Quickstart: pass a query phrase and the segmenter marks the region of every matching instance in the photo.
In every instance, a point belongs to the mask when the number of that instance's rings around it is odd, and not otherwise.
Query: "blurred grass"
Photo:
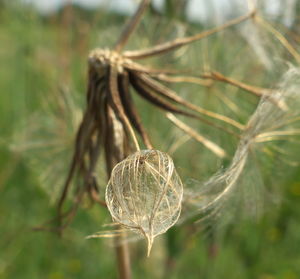
[[[95,47],[109,47],[114,43],[125,20],[122,16],[110,14],[102,10],[91,12],[69,7],[58,13],[45,17],[38,15],[33,9],[14,3],[4,2],[0,12],[0,62],[0,124],[1,130],[0,155],[0,279],[31,278],[61,279],[66,278],[117,278],[113,249],[108,246],[106,240],[85,240],[85,236],[101,229],[101,224],[111,222],[107,212],[96,207],[80,211],[71,226],[61,238],[49,232],[34,232],[31,228],[53,217],[56,212],[47,192],[51,192],[52,180],[44,185],[40,172],[49,164],[63,163],[64,167],[68,164],[73,133],[80,118],[80,111],[84,106],[86,60],[89,50]],[[191,225],[173,228],[154,244],[153,257],[146,260],[144,245],[132,244],[132,255],[134,278],[222,278],[295,279],[300,277],[300,169],[283,166],[274,167],[275,157],[266,169],[263,177],[269,186],[277,182],[277,192],[281,201],[279,205],[269,204],[264,213],[264,217],[258,221],[243,219],[230,225],[226,230],[213,229],[203,233]],[[192,47],[149,61],[152,65],[192,70],[194,74],[200,73],[209,66],[229,76],[234,76],[260,86],[271,86],[280,74],[278,69],[272,73],[265,71],[260,62],[246,42],[235,32],[229,31],[196,43]],[[244,123],[258,101],[255,97],[224,84],[218,84],[209,89],[183,85],[173,86],[185,97],[208,108],[233,117]],[[201,26],[167,20],[156,15],[147,15],[136,34],[129,43],[128,48],[138,48],[186,33],[191,34],[198,32]],[[183,148],[179,148],[173,155],[183,177],[193,177],[203,180],[215,172],[219,166],[229,163],[213,157],[211,153],[191,139]],[[165,151],[183,135],[157,113],[141,99],[135,98],[156,147]],[[193,126],[219,143],[232,155],[235,149],[235,140],[209,127],[191,122]],[[64,147],[54,154],[45,142],[53,140],[55,135],[59,136],[60,132],[64,135]],[[224,104],[224,95],[238,106],[231,108]],[[77,109],[73,121],[65,110],[66,107],[72,110]],[[54,177],[63,175],[63,167],[58,174],[55,168],[49,170]],[[74,102],[71,106],[64,106],[63,97]],[[23,139],[30,148],[18,148]],[[65,120],[67,124],[57,127],[55,123]],[[32,135],[35,126],[43,125],[44,130],[37,129]],[[50,106],[50,118],[42,117],[48,112]],[[53,121],[53,116],[57,116],[58,122]],[[47,132],[48,127],[55,132]],[[104,183],[104,176],[99,179]],[[42,147],[36,148],[38,142]]]

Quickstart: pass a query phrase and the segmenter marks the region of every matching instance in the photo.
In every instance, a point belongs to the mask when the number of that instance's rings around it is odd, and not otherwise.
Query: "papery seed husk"
[[[148,242],[148,256],[151,249],[154,237],[165,232],[176,223],[180,215],[183,190],[183,186],[180,178],[176,171],[173,161],[169,155],[163,152],[156,150],[142,150],[131,155],[116,165],[111,174],[111,177],[106,190],[106,202],[109,210],[114,220],[130,229],[140,233],[144,235]]]

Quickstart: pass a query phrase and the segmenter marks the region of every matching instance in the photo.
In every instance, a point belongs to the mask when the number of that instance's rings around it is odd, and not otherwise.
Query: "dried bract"
[[[115,166],[112,172],[111,177],[106,190],[106,202],[109,210],[114,220],[119,223],[128,228],[144,235],[148,242],[148,256],[151,249],[154,237],[167,231],[171,226],[175,224],[180,215],[183,190],[183,186],[179,176],[176,171],[172,159],[165,153],[155,150],[142,150],[131,155]]]

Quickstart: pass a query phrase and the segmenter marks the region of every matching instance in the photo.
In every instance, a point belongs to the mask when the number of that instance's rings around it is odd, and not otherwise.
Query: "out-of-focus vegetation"
[[[32,230],[37,226],[52,218],[55,213],[55,199],[70,159],[74,133],[81,117],[81,111],[85,104],[86,61],[89,51],[96,47],[111,47],[115,42],[124,24],[125,18],[103,10],[87,11],[70,5],[57,13],[43,17],[30,7],[8,1],[0,3],[0,91],[0,120],[1,134],[0,141],[0,278],[46,279],[80,278],[116,278],[117,274],[114,251],[106,239],[86,240],[87,235],[102,229],[101,225],[110,222],[110,218],[105,210],[87,203],[85,208],[80,209],[74,221],[60,239],[55,233]],[[150,259],[145,258],[145,245],[138,243],[131,244],[132,264],[134,278],[222,278],[295,279],[300,277],[300,168],[285,157],[286,164],[274,154],[256,164],[264,164],[263,168],[257,167],[266,186],[258,194],[268,196],[261,219],[242,218],[223,229],[211,222],[205,230],[191,224],[175,227],[155,243]],[[187,69],[196,75],[211,69],[261,87],[271,87],[284,71],[272,60],[274,56],[293,62],[292,58],[273,36],[262,30],[260,34],[268,47],[266,54],[273,64],[267,71],[261,59],[235,27],[226,31],[165,56],[145,62],[158,67]],[[207,178],[221,166],[228,164],[228,159],[221,161],[193,140],[175,150],[174,145],[183,135],[156,111],[142,100],[136,99],[137,103],[156,148],[164,151],[175,151],[172,155],[180,172],[185,178],[192,177],[203,180]],[[173,86],[181,96],[245,123],[259,99],[229,85],[214,83],[208,88],[185,84]],[[137,49],[180,36],[197,33],[207,27],[188,23],[180,18],[149,12],[128,44],[128,48]],[[212,128],[192,122],[193,126],[220,144],[232,155],[235,149],[236,140]],[[277,28],[288,35],[291,42],[297,46],[299,42],[299,33],[287,31],[278,23]],[[100,166],[99,176],[104,188],[106,178]],[[298,150],[295,146],[294,154],[300,154]],[[254,184],[259,182],[254,175]]]

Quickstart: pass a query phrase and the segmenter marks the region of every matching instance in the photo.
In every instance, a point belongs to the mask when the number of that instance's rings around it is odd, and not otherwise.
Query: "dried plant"
[[[115,165],[135,150],[140,149],[137,137],[134,130],[139,134],[145,147],[152,150],[151,141],[141,121],[139,114],[134,105],[131,95],[130,86],[138,94],[157,107],[166,111],[193,118],[231,134],[237,134],[232,130],[217,124],[209,118],[228,124],[240,131],[245,127],[233,119],[205,109],[188,102],[160,82],[169,79],[175,79],[174,71],[156,69],[138,64],[134,60],[140,59],[163,54],[242,22],[252,17],[254,12],[230,21],[223,25],[190,37],[176,39],[170,42],[164,43],[148,49],[142,50],[120,52],[134,30],[150,1],[143,0],[135,14],[125,28],[113,50],[105,49],[96,49],[91,52],[89,58],[89,66],[87,100],[87,106],[83,119],[76,136],[75,150],[71,166],[58,206],[59,218],[66,221],[62,228],[71,220],[84,194],[88,193],[91,199],[105,206],[105,202],[98,197],[98,186],[94,174],[101,146],[104,147],[108,175]],[[63,208],[73,177],[80,175],[83,179],[83,185],[79,184],[75,191],[76,195],[74,206],[70,209],[64,212]],[[224,156],[225,152],[216,144],[206,144],[205,146],[219,156]],[[194,77],[177,77],[183,81],[192,82],[201,79]],[[200,142],[211,142],[205,138],[201,138]],[[135,147],[131,146],[132,141]]]
[[[122,226],[116,230],[116,238],[122,238],[124,227],[144,235],[148,241],[148,256],[152,245],[154,237],[164,232],[176,223],[183,206],[182,221],[191,216],[207,213],[206,218],[218,215],[228,200],[232,197],[245,166],[251,150],[261,142],[266,142],[283,136],[300,133],[297,129],[286,129],[288,123],[294,123],[300,117],[291,113],[290,105],[299,101],[299,96],[294,94],[295,100],[290,103],[290,95],[280,91],[252,86],[214,71],[197,76],[181,76],[175,70],[157,69],[137,63],[136,60],[162,55],[247,20],[257,18],[254,10],[223,25],[189,37],[180,38],[142,50],[122,52],[130,36],[134,31],[151,0],[143,0],[137,11],[126,26],[113,49],[95,49],[89,55],[88,68],[87,105],[76,135],[73,157],[70,167],[58,204],[58,216],[59,226],[57,230],[61,232],[72,220],[80,204],[86,195],[94,202],[108,208],[115,222]],[[143,124],[132,97],[133,91],[156,107],[164,111],[167,118],[191,137],[195,139],[220,158],[228,156],[224,149],[177,118],[174,114],[180,115],[201,121],[203,123],[237,137],[240,141],[232,162],[227,169],[218,173],[203,184],[196,182],[196,190],[185,192],[182,203],[183,190],[181,181],[175,169],[172,159],[165,153],[153,149],[150,137]],[[245,126],[231,118],[203,108],[187,101],[162,83],[165,82],[185,82],[206,85],[208,80],[224,82],[242,89],[262,98],[254,114]],[[98,181],[95,174],[101,151],[104,151],[107,173],[109,180],[106,191],[106,202],[100,198]],[[121,278],[131,278],[126,245],[117,247]],[[70,207],[65,206],[67,199],[73,192],[73,201]],[[140,143],[148,150],[140,150]],[[277,130],[282,127],[286,128],[283,130]]]

